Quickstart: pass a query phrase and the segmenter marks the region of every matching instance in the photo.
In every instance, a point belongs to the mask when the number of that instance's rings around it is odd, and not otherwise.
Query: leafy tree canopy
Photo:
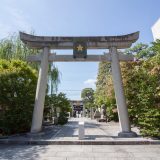
[[[150,48],[148,44],[139,43],[137,44],[133,47],[126,50],[125,51],[126,54],[130,54],[134,55],[137,59],[146,59],[155,55],[155,51],[154,53],[151,48]]]
[[[131,123],[139,127],[140,131],[142,135],[149,136],[160,137],[160,82],[159,84],[160,76],[160,40],[155,41],[157,42],[153,42],[151,46],[144,44],[140,43],[129,49],[124,52],[127,54],[132,54],[137,57],[138,61],[130,62],[120,63],[122,74],[123,82],[129,114],[129,116]],[[100,63],[99,68],[97,80],[96,91],[95,98],[96,104],[100,105],[103,103],[105,103],[107,107],[107,116],[112,120],[117,120],[116,108],[116,104],[112,80],[112,76],[111,72],[108,72],[107,63]]]
[[[94,90],[91,88],[86,88],[84,89],[83,89],[81,93],[81,97],[83,101],[86,108],[94,107]]]
[[[30,49],[22,42],[17,34],[12,34],[12,35],[1,40],[0,41],[0,57],[1,59],[5,59],[9,60],[14,59],[26,60],[27,56],[30,55],[38,54],[38,50],[32,49]]]
[[[82,90],[81,97],[83,100],[83,101],[88,102],[93,102],[94,98],[94,90],[91,88],[86,88]]]

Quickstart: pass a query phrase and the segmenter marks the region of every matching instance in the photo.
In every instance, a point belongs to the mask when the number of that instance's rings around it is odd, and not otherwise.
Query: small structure
[[[75,117],[76,112],[82,113],[83,111],[84,113],[85,107],[84,109],[83,101],[79,100],[71,100],[70,103],[72,107],[72,116]]]
[[[97,108],[94,114],[94,119],[100,120],[99,119],[101,118],[101,114]]]
[[[136,133],[132,132],[129,120],[127,107],[125,98],[124,93],[122,79],[120,66],[119,61],[131,61],[135,58],[131,55],[126,55],[118,51],[120,49],[129,48],[132,44],[138,40],[139,36],[139,32],[132,33],[127,35],[117,36],[106,36],[84,37],[55,37],[35,36],[20,32],[20,38],[27,46],[31,48],[41,49],[43,50],[42,54],[29,56],[28,59],[29,62],[40,62],[41,64],[39,72],[39,76],[37,86],[35,99],[35,103],[32,121],[31,133],[37,133],[41,131],[42,127],[43,112],[44,108],[44,104],[47,82],[48,66],[49,62],[81,62],[79,61],[88,62],[96,62],[103,61],[103,62],[107,61],[111,62],[112,74],[116,100],[118,111],[120,127],[120,132],[118,135],[121,137],[132,137],[136,136]],[[50,53],[50,49],[73,49],[73,46],[78,45],[74,48],[78,51],[73,55],[59,55]],[[104,55],[86,55],[86,49],[109,49],[109,53],[105,53]],[[82,56],[84,52],[85,56]],[[76,40],[76,45],[74,43]]]
[[[79,140],[83,140],[85,136],[85,133],[84,122],[79,122]]]
[[[101,116],[99,120],[99,122],[106,122],[106,107],[107,106],[103,105],[101,107]]]

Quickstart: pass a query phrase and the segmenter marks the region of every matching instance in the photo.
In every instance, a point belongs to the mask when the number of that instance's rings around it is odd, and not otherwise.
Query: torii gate
[[[29,48],[43,49],[42,55],[33,55],[28,57],[28,62],[41,62],[36,92],[34,109],[33,116],[32,120],[31,133],[37,133],[41,131],[42,127],[42,123],[45,97],[47,82],[48,66],[49,62],[80,62],[78,61],[89,62],[110,61],[112,70],[113,82],[116,100],[118,111],[120,127],[120,131],[117,136],[124,137],[135,137],[136,133],[131,131],[131,128],[129,120],[128,111],[125,98],[123,86],[120,66],[119,61],[130,61],[134,60],[133,55],[124,55],[123,53],[119,53],[116,49],[123,49],[131,47],[132,43],[136,42],[139,37],[139,31],[131,34],[119,36],[110,36],[88,37],[53,37],[35,36],[20,32],[20,38]],[[86,41],[87,49],[109,49],[109,53],[105,53],[104,55],[88,55],[84,58],[75,58],[71,55],[58,55],[50,53],[50,49],[73,49],[74,40],[81,38]]]

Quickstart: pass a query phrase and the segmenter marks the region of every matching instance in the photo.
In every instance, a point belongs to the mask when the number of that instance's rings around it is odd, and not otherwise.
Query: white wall
[[[154,40],[155,42],[156,39],[160,39],[160,17],[157,22],[151,27],[153,28],[151,28]]]

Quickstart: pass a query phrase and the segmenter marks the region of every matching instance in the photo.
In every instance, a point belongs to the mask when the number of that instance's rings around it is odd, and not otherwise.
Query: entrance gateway
[[[45,97],[46,92],[47,82],[48,66],[49,62],[94,62],[107,61],[111,62],[113,81],[114,88],[116,101],[118,112],[120,128],[120,133],[119,131],[118,136],[123,137],[135,137],[136,133],[131,131],[131,128],[129,120],[128,111],[125,98],[123,86],[120,66],[119,61],[133,61],[134,57],[131,55],[126,55],[119,51],[119,49],[123,49],[131,47],[132,43],[136,42],[139,37],[139,31],[131,34],[119,36],[107,36],[85,37],[57,37],[35,36],[20,32],[20,38],[28,47],[37,49],[41,49],[44,51],[39,55],[32,55],[28,57],[28,62],[39,62],[41,63],[39,71],[39,75],[37,85],[33,115],[31,129],[31,133],[35,134],[41,131],[42,127],[42,123]],[[74,55],[56,55],[56,53],[51,54],[49,49],[74,49]],[[104,53],[104,55],[87,55],[87,49],[109,49],[109,53]]]

